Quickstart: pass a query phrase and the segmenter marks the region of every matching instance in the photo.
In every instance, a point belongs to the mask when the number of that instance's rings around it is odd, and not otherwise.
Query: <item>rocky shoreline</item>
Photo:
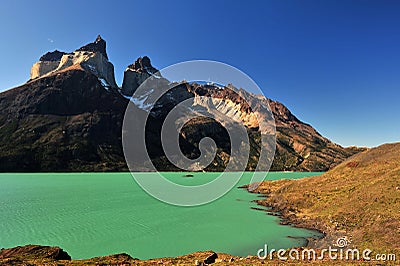
[[[252,209],[265,212],[269,215],[276,216],[280,218],[280,224],[305,229],[316,231],[322,235],[320,238],[305,238],[306,244],[304,247],[316,249],[323,249],[336,244],[337,239],[343,237],[344,232],[334,231],[319,220],[310,219],[306,220],[298,217],[291,209],[290,205],[283,203],[277,204],[270,201],[268,199],[272,193],[266,193],[259,190],[251,191],[248,190],[248,185],[244,185],[246,186],[239,187],[247,190],[251,193],[260,194],[260,199],[254,200],[255,203],[260,206],[262,206],[265,208],[261,208],[253,207]]]
[[[253,201],[259,206],[261,206],[265,208],[252,207],[252,209],[265,212],[269,215],[279,217],[280,221],[279,224],[283,225],[292,226],[298,228],[306,229],[316,231],[322,235],[320,238],[303,238],[306,240],[306,244],[304,247],[317,249],[321,249],[326,248],[330,245],[333,246],[338,238],[342,237],[343,232],[336,232],[332,230],[327,226],[322,223],[322,221],[311,220],[305,220],[296,216],[296,214],[291,210],[291,206],[287,204],[283,201],[279,203],[275,203],[268,200],[271,195],[272,191],[262,191],[259,189],[252,191],[249,190],[249,185],[245,185],[238,188],[245,189],[250,193],[259,194],[259,199]]]
[[[254,192],[265,196],[254,201],[260,206],[268,207],[270,212],[280,216],[283,224],[289,224],[297,227],[316,230],[322,233],[324,237],[317,239],[310,239],[306,247],[317,249],[333,248],[343,245],[347,248],[365,250],[371,250],[376,254],[398,254],[400,247],[398,236],[400,222],[399,179],[399,159],[400,143],[394,143],[380,146],[355,155],[329,171],[319,176],[305,178],[294,180],[279,180],[262,182]]]

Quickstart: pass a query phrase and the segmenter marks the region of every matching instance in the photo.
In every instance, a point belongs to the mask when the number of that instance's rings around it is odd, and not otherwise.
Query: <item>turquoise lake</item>
[[[305,237],[318,236],[318,232],[286,226],[279,225],[279,218],[251,208],[258,206],[251,201],[259,196],[236,187],[249,183],[251,174],[246,172],[233,190],[212,203],[194,207],[182,207],[170,205],[155,199],[142,190],[129,173],[39,173],[9,174],[1,173],[0,178],[0,248],[7,248],[19,245],[32,244],[59,246],[66,250],[74,260],[125,252],[136,258],[143,259],[177,256],[197,251],[210,250],[244,256],[253,255],[267,243],[269,248],[288,248],[305,244]],[[182,173],[162,173],[170,180],[176,183],[190,185],[212,181],[219,173],[194,173],[194,177],[188,178]],[[267,175],[266,180],[287,179],[294,179],[322,174],[320,173],[294,173],[272,172]]]

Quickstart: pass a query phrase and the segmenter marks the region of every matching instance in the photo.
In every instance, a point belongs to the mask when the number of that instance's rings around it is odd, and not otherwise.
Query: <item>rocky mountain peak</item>
[[[96,39],[95,42],[95,43],[102,42],[102,41],[105,42],[103,38],[102,38],[100,34],[99,34]]]
[[[158,79],[162,78],[158,70],[152,66],[150,58],[146,56],[138,58],[134,63],[128,66],[124,73],[124,78],[122,86],[122,94],[127,96],[131,96],[142,83],[148,78],[152,76],[158,78]]]
[[[99,34],[94,42],[88,44],[71,53],[67,53],[56,50],[52,52],[49,52],[42,56],[39,61],[34,64],[31,69],[31,75],[30,73],[31,80],[48,76],[58,73],[67,69],[83,69],[95,75],[106,89],[114,88],[118,87],[115,81],[114,72],[114,67],[111,62],[109,62],[106,52],[106,43]]]
[[[128,69],[137,72],[152,74],[153,74],[159,71],[158,70],[152,66],[150,58],[147,56],[142,56],[144,57],[139,57],[134,63],[128,66]]]
[[[61,51],[56,50],[52,52],[47,52],[47,53],[40,57],[39,61],[52,61],[50,62],[56,61],[60,61],[62,57],[62,56],[66,54],[65,52],[61,52]]]
[[[99,35],[98,35],[95,41],[86,45],[81,47],[82,48],[77,49],[77,51],[82,51],[97,52],[101,53],[108,61],[108,57],[106,51],[106,43],[104,39]]]

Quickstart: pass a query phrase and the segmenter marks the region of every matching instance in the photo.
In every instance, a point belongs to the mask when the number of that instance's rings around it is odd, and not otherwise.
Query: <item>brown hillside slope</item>
[[[318,229],[327,234],[325,240],[319,242],[320,247],[334,241],[337,236],[347,236],[352,246],[363,248],[368,248],[374,251],[389,251],[400,250],[400,143],[381,145],[380,146],[355,155],[321,176],[297,180],[285,180],[265,182],[256,191],[268,195],[267,199],[259,200],[259,204],[272,207],[273,210],[281,212],[282,216],[298,226]]]

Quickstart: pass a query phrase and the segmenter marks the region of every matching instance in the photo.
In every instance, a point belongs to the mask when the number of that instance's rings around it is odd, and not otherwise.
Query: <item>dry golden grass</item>
[[[285,218],[299,226],[319,229],[328,235],[345,235],[350,239],[352,246],[371,249],[377,252],[400,252],[400,143],[383,145],[363,152],[353,156],[333,169],[320,176],[307,178],[299,180],[286,180],[265,182],[258,188],[257,192],[268,194],[268,198],[258,201],[259,204],[270,206],[276,211],[280,211]]]

